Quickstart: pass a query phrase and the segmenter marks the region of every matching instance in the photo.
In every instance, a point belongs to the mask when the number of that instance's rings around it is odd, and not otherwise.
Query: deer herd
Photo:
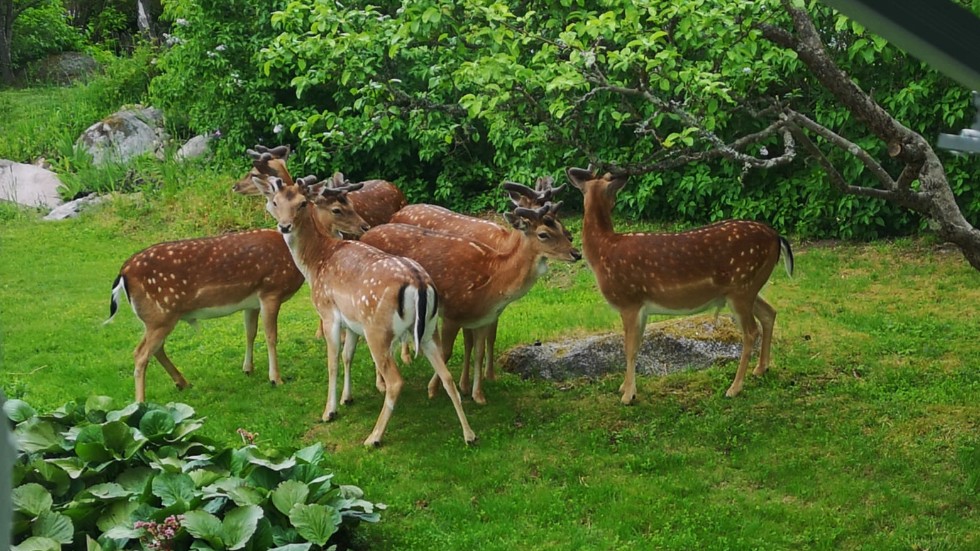
[[[403,192],[385,179],[350,183],[339,172],[322,182],[311,176],[294,180],[287,169],[288,146],[249,149],[253,169],[232,187],[238,194],[263,196],[277,230],[263,229],[155,244],[126,260],[112,286],[109,322],[124,295],[146,330],[134,351],[135,400],[145,401],[145,372],[151,356],[156,358],[181,390],[189,384],[165,352],[164,342],[180,320],[190,323],[243,311],[246,341],[243,371],[253,372],[253,347],[261,315],[268,353],[269,382],[282,385],[277,350],[279,308],[307,282],[319,322],[316,332],[326,340],[328,381],[323,422],[337,417],[338,356],[345,369],[341,402],[352,402],[351,364],[359,338],[364,337],[374,363],[376,388],[385,395],[381,412],[365,445],[379,445],[404,383],[394,358],[396,345],[401,344],[401,361],[411,362],[411,349],[423,355],[435,371],[427,387],[430,399],[442,387],[451,399],[467,443],[477,440],[463,410],[460,391],[484,405],[483,379],[494,380],[494,346],[498,319],[507,305],[523,297],[546,270],[547,260],[575,262],[583,258],[559,218],[558,191],[550,177],[539,178],[534,188],[511,182],[502,185],[512,201],[511,210],[504,215],[509,227],[432,205],[408,204]],[[566,177],[583,195],[582,250],[605,300],[620,313],[625,336],[626,376],[620,390],[625,405],[636,398],[636,359],[647,317],[652,314],[688,314],[729,305],[742,332],[742,351],[735,378],[725,396],[733,397],[741,391],[746,370],[761,329],[759,359],[753,373],[761,376],[768,367],[776,312],[759,294],[782,255],[788,275],[793,275],[793,256],[789,241],[763,223],[734,219],[679,233],[616,233],[611,219],[617,193],[627,183],[627,176],[595,173],[592,169],[567,168]],[[460,329],[465,337],[459,391],[447,366]]]

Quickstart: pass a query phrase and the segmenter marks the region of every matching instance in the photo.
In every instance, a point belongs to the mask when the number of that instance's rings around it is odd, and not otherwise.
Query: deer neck
[[[340,240],[329,234],[317,221],[312,205],[294,219],[294,227],[291,232],[283,236],[292,256],[294,263],[309,282],[312,275],[311,268],[332,256]]]
[[[582,234],[583,252],[587,260],[591,264],[598,258],[601,251],[615,234],[612,218],[612,210],[613,204],[608,199],[600,196],[599,190],[592,190],[585,196]]]
[[[534,283],[547,270],[546,259],[544,254],[537,250],[529,237],[519,231],[511,231],[507,239],[501,243],[500,252],[497,263],[497,273],[511,274],[506,280],[501,280],[506,288],[501,290],[501,294],[507,296],[520,296],[526,293]]]

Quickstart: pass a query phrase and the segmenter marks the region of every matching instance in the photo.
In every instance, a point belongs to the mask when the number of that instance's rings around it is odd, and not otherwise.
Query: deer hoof
[[[624,394],[621,399],[621,403],[628,406],[633,405],[635,398],[635,394]]]
[[[487,404],[487,401],[484,395],[480,394],[478,395],[473,395],[472,397],[474,402],[482,406]]]
[[[353,398],[349,398],[342,400],[342,402],[345,405],[350,405],[354,403],[354,399]]]
[[[472,437],[466,438],[465,437],[465,442],[467,446],[472,446],[476,445],[478,441],[478,437],[474,435]]]
[[[337,415],[337,412],[333,411],[326,414],[322,418],[322,422],[330,422],[336,419]]]
[[[728,398],[732,398],[736,396],[740,393],[741,389],[741,387],[737,388],[733,386],[726,391],[725,396]]]
[[[381,446],[381,442],[380,440],[376,440],[372,438],[368,438],[363,444],[367,447],[380,448]]]

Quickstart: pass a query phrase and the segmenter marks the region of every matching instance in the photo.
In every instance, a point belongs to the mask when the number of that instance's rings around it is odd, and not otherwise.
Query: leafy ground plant
[[[60,550],[64,544],[81,549],[106,551],[137,548],[160,550],[261,550],[302,551],[343,545],[353,527],[361,521],[378,522],[383,505],[363,500],[363,492],[355,486],[333,484],[333,475],[324,468],[325,451],[319,443],[291,453],[263,450],[252,444],[239,448],[220,447],[194,433],[204,425],[191,406],[175,403],[165,405],[132,403],[117,410],[110,397],[98,396],[69,403],[49,414],[39,414],[28,403],[13,398],[2,406],[14,429],[19,454],[14,473],[14,551]]]

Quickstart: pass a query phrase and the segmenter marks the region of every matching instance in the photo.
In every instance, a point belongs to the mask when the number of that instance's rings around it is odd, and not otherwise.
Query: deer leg
[[[464,350],[463,357],[463,365],[461,373],[461,378],[460,385],[462,386],[462,380],[469,380],[469,374],[473,357],[476,330],[469,328],[462,328]],[[478,363],[475,368],[478,371],[483,368]]]
[[[477,438],[474,432],[469,425],[461,404],[460,394],[453,380],[452,376],[443,359],[438,340],[437,335],[433,334],[433,339],[428,339],[420,344],[422,351],[434,369],[436,376],[441,382],[452,402],[455,409],[461,425],[465,442],[468,444],[475,442]]]
[[[353,403],[352,393],[351,370],[351,364],[355,353],[358,340],[358,335],[348,329],[344,331],[343,348],[342,356],[344,371],[344,381],[341,402],[346,405]],[[376,384],[383,384],[380,378],[380,374],[376,371]]]
[[[759,332],[753,313],[753,308],[751,304],[746,304],[742,302],[731,302],[730,300],[729,305],[733,310],[737,322],[741,327],[743,335],[743,346],[736,375],[732,384],[726,392],[726,397],[733,397],[739,394],[742,389],[745,375],[750,357],[757,337]]]
[[[246,339],[245,357],[243,364],[243,372],[247,375],[251,375],[254,368],[253,357],[254,343],[257,333],[259,309],[247,309],[243,311],[244,326]]]
[[[406,341],[402,341],[400,348],[400,354],[401,360],[406,366],[412,362],[412,357],[410,351],[410,344]]]
[[[282,385],[283,381],[280,375],[278,363],[277,343],[278,339],[277,319],[280,310],[281,302],[278,298],[261,299],[261,311],[267,348],[269,365],[268,370],[268,377],[271,384],[276,385]]]
[[[753,308],[753,315],[760,321],[762,329],[762,340],[760,350],[759,362],[757,366],[753,371],[753,375],[759,376],[764,374],[768,368],[770,360],[770,351],[776,313],[773,307],[760,297],[758,297]]]
[[[161,364],[170,376],[179,390],[183,390],[189,386],[188,382],[167,355],[165,351],[165,342],[161,342],[159,347],[154,356]]]
[[[379,446],[383,435],[397,402],[403,384],[403,380],[394,362],[389,353],[391,338],[380,338],[375,335],[365,335],[373,358],[385,384],[385,400],[380,414],[373,430],[364,442],[366,446]]]
[[[472,330],[473,338],[475,342],[473,378],[473,387],[471,395],[475,402],[484,406],[487,402],[482,389],[482,372],[481,368],[483,363],[486,350],[485,346],[487,339],[487,333],[492,329],[492,325],[477,328]]]
[[[454,341],[461,327],[458,324],[443,319],[441,324],[440,345],[443,363],[447,364],[452,355]],[[439,386],[439,379],[436,373],[430,380],[428,386],[428,395],[430,399],[435,397]],[[463,393],[468,393],[470,389],[468,382],[464,383],[465,379],[463,378],[469,375],[464,373],[461,377],[459,390]]]
[[[152,327],[147,325],[143,336],[134,351],[134,366],[135,398],[137,402],[145,402],[145,373],[150,357],[156,355],[157,351],[163,346],[164,341],[176,324],[177,320],[172,320],[160,326]],[[183,376],[179,376],[186,388],[187,383]],[[172,362],[168,363],[173,366]]]
[[[322,326],[324,330],[324,336],[326,340],[328,381],[327,400],[326,406],[321,418],[322,421],[331,421],[336,418],[337,412],[337,363],[340,345],[340,327],[338,323],[331,319],[323,319]]]
[[[624,328],[624,344],[626,359],[626,374],[623,382],[619,390],[622,394],[621,402],[626,405],[631,404],[636,396],[636,382],[635,378],[636,366],[636,360],[643,333],[643,324],[645,317],[642,313],[640,308],[623,309],[620,313]]]
[[[485,354],[487,359],[486,364],[485,379],[491,381],[496,380],[496,377],[494,369],[495,365],[494,360],[494,350],[498,323],[499,319],[493,322],[487,334],[485,349]]]

